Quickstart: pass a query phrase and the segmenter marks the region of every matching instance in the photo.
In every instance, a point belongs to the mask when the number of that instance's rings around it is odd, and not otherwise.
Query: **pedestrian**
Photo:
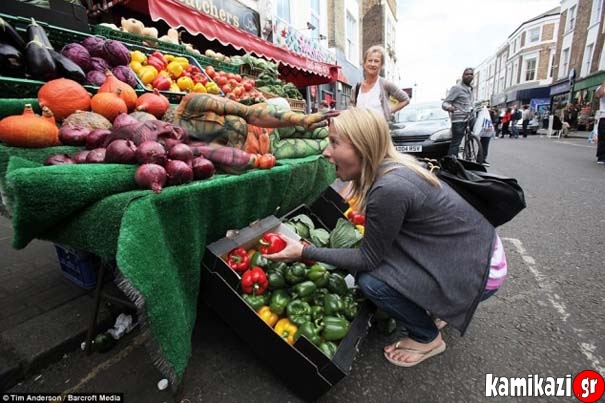
[[[346,270],[355,276],[359,287],[369,300],[407,329],[408,336],[384,348],[385,358],[396,366],[410,367],[443,352],[447,347],[431,315],[438,317],[464,333],[480,301],[492,295],[504,281],[506,270],[506,260],[501,242],[493,226],[455,191],[422,166],[414,157],[396,151],[392,143],[388,125],[381,114],[368,108],[352,108],[331,119],[329,126],[329,144],[322,154],[336,167],[336,174],[341,180],[353,182],[353,196],[357,201],[358,210],[365,214],[365,233],[359,248],[320,248],[285,237],[287,245],[281,252],[264,256],[271,260],[282,261],[308,259],[327,263]]]
[[[442,104],[442,108],[450,113],[451,119],[451,124],[452,138],[448,152],[448,155],[457,156],[460,144],[465,134],[467,126],[470,122],[473,105],[473,89],[471,85],[474,78],[474,68],[467,68],[463,71],[461,83],[455,85],[451,88]]]
[[[490,118],[491,118],[494,129],[494,137],[498,137],[499,134],[501,129],[500,128],[500,118],[498,109],[494,107],[493,106],[490,110]]]
[[[525,105],[523,106],[522,119],[523,137],[527,139],[528,133],[528,129],[529,123],[533,117],[533,115],[530,108],[529,109],[529,105]]]
[[[598,125],[597,130],[598,134],[597,139],[597,150],[596,155],[598,164],[605,165],[605,81],[595,90],[595,97],[599,98],[599,111],[594,115],[598,117]]]
[[[519,136],[519,130],[517,126],[518,121],[522,120],[522,112],[519,110],[517,105],[515,104],[513,107],[511,119],[510,130],[510,137],[518,138]]]
[[[352,106],[369,107],[383,114],[387,121],[391,121],[394,114],[409,104],[410,99],[406,92],[390,81],[379,76],[385,60],[385,51],[383,47],[378,44],[367,49],[363,58],[363,81],[355,86],[351,94],[351,100],[350,102]],[[391,97],[397,101],[395,104],[391,103]]]
[[[504,115],[503,115],[501,120],[502,124],[502,131],[500,136],[502,139],[505,135],[509,135],[509,139],[511,136],[510,127],[512,116],[511,108],[506,108]]]
[[[474,134],[479,136],[482,150],[482,160],[478,162],[487,167],[491,166],[487,160],[487,157],[489,149],[489,145],[491,140],[495,133],[494,125],[491,116],[493,111],[489,111],[486,106],[479,113],[477,122],[475,123],[475,127]]]
[[[320,104],[319,112],[323,113],[328,112],[330,111],[330,107],[327,101],[322,101]]]

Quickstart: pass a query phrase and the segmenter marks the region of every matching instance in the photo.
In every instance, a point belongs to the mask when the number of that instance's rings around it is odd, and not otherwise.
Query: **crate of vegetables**
[[[270,262],[261,257],[262,251],[279,248],[280,240],[276,234],[284,234],[297,239],[296,234],[274,216],[270,216],[217,241],[208,246],[202,263],[201,296],[266,363],[297,394],[306,400],[316,400],[350,372],[359,344],[367,334],[371,312],[369,303],[359,300],[353,289],[349,289],[343,277],[320,263],[298,262],[290,264]]]

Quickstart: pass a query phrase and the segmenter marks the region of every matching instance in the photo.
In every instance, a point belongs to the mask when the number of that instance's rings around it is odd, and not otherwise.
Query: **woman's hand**
[[[304,246],[301,242],[286,236],[280,233],[281,238],[286,241],[286,247],[278,253],[264,255],[262,256],[270,260],[287,262],[299,260],[302,256],[302,251]]]

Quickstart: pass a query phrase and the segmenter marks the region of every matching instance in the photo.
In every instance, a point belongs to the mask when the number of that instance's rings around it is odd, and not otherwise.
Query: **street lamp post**
[[[414,83],[413,86],[414,88],[413,95],[414,93],[413,98],[415,99],[414,103],[417,103],[418,101],[418,96],[417,83]]]

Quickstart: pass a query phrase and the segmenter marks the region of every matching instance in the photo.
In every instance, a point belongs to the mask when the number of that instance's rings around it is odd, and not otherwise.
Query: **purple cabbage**
[[[97,36],[91,36],[82,41],[82,45],[87,49],[92,57],[101,57],[101,58],[105,57],[104,46],[106,41],[102,38]]]
[[[110,70],[110,66],[109,65],[103,58],[97,57],[92,57],[91,60],[91,70],[93,70],[100,71],[104,73],[108,70]]]
[[[90,70],[87,74],[86,76],[87,82],[94,86],[100,86],[105,82],[106,78],[106,74],[100,71],[96,70]]]
[[[61,51],[62,55],[68,58],[75,63],[86,72],[90,70],[91,62],[91,56],[89,52],[85,47],[80,44],[76,43],[71,43],[64,46]]]
[[[112,72],[116,78],[136,89],[137,84],[137,80],[135,74],[129,66],[122,65],[112,68]]]
[[[127,65],[130,63],[131,59],[130,51],[128,49],[124,44],[119,41],[115,40],[107,40],[104,45],[104,49],[105,59],[111,66],[116,66]]]

